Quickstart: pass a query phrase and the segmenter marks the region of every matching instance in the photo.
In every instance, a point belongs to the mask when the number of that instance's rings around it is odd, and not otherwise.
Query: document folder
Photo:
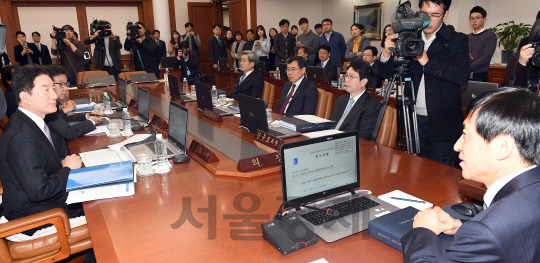
[[[131,161],[125,161],[116,163],[101,165],[71,170],[66,187],[66,191],[70,191],[92,187],[130,181],[133,181],[133,170]]]

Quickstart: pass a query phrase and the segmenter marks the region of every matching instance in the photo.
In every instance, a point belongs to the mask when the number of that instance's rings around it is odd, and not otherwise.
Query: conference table
[[[329,244],[321,240],[316,244],[284,256],[262,238],[261,223],[272,220],[282,201],[281,174],[277,165],[274,171],[261,176],[242,177],[216,173],[221,162],[234,162],[234,157],[219,160],[212,168],[195,161],[196,157],[191,154],[191,161],[179,164],[173,164],[170,172],[137,179],[134,196],[92,201],[83,203],[97,262],[310,262],[323,258],[330,262],[399,262],[403,260],[402,253],[368,235],[367,230]],[[376,196],[398,189],[439,206],[460,201],[457,186],[461,176],[461,171],[453,167],[360,139],[359,143],[361,188],[369,190]],[[225,116],[223,122],[217,123],[203,117],[196,109],[196,101],[185,104],[190,111],[190,127],[194,125],[228,134],[243,142],[235,147],[255,147],[266,153],[276,151],[252,140],[253,135],[238,128],[238,117]],[[107,145],[119,142],[126,138],[111,139],[105,136],[85,136],[69,142],[70,152],[75,153],[97,150]],[[151,97],[151,114],[167,118],[160,109],[169,105],[168,88],[164,83],[138,85],[150,91]],[[101,98],[104,89],[87,90],[69,90],[70,99],[76,93]],[[194,131],[190,128],[189,142],[201,135],[201,129]],[[117,87],[108,87],[107,91],[117,96]],[[285,142],[306,139],[301,137],[286,139]],[[166,134],[166,130],[153,127],[156,131]],[[137,113],[131,108],[132,115]],[[215,142],[209,141],[211,147]]]

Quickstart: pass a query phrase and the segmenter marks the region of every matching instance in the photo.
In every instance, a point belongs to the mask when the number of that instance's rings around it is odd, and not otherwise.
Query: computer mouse
[[[144,129],[144,126],[140,125],[136,126],[133,126],[131,127],[132,131],[139,131]]]
[[[465,202],[461,202],[451,206],[452,209],[465,216],[473,217],[479,213],[479,211],[475,205]]]
[[[189,156],[180,154],[181,155],[178,155],[173,158],[173,162],[176,163],[182,163],[186,162],[190,160],[190,157]]]

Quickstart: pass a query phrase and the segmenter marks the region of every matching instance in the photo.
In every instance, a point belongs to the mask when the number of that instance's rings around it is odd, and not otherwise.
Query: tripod
[[[397,132],[398,130],[398,143],[401,147],[406,146],[406,152],[414,154],[420,154],[420,144],[418,132],[418,128],[415,105],[415,97],[413,89],[412,75],[409,68],[410,60],[400,57],[394,57],[394,72],[387,87],[383,91],[384,98],[379,105],[379,113],[372,137],[372,141],[376,140],[380,126],[384,117],[386,107],[388,104],[391,92],[396,84],[396,97],[397,103],[396,107],[398,115]],[[402,141],[403,135],[403,130],[405,133],[405,142]]]
[[[56,58],[56,64],[59,65],[64,65],[64,63],[63,56],[65,56],[67,58],[68,62],[71,67],[73,71],[75,76],[77,75],[77,72],[72,63],[64,47],[63,39],[56,39],[57,41],[57,48],[58,54]]]
[[[145,71],[144,65],[138,49],[137,48],[133,42],[130,54],[130,71],[132,71],[132,69],[131,67],[135,68],[136,71],[136,62],[134,58],[134,53],[135,51],[138,56],[139,61],[142,68],[142,71]]]

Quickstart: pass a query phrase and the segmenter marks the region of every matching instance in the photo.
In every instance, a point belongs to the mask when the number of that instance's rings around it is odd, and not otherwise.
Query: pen
[[[397,200],[406,201],[413,202],[422,203],[426,203],[426,201],[418,200],[407,199],[403,198],[393,197],[386,197],[388,198]]]

